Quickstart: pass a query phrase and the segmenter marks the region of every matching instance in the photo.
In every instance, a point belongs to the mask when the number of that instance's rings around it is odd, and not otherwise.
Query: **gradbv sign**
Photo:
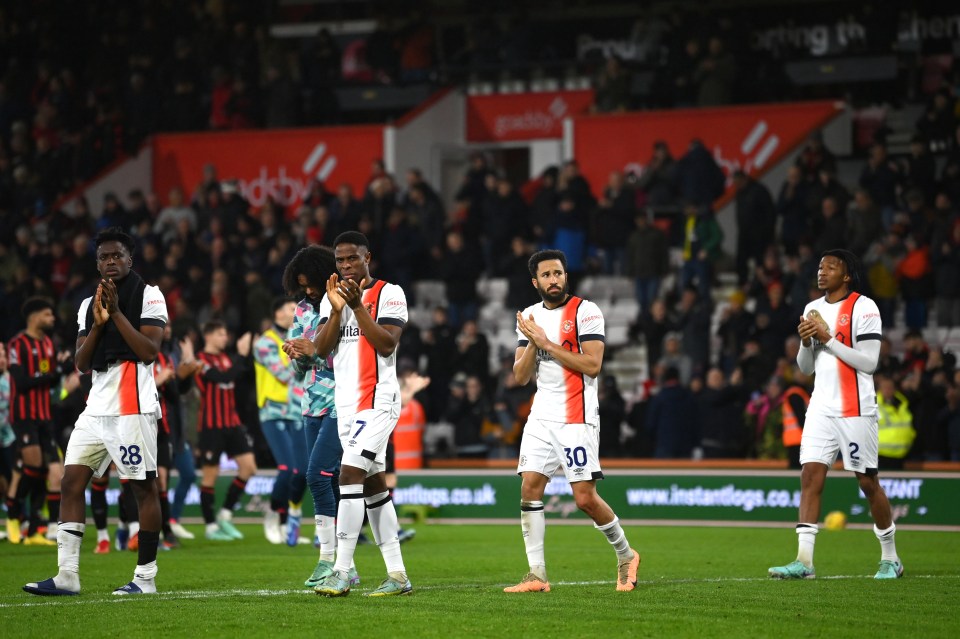
[[[593,102],[594,94],[593,90],[580,90],[511,94],[500,94],[484,96],[468,96],[466,106],[466,138],[468,142],[499,142],[538,139],[558,139],[562,137],[564,119],[587,111]]]
[[[269,197],[285,207],[296,207],[309,191],[314,180],[321,179],[331,191],[343,183],[349,183],[359,195],[369,177],[371,161],[383,155],[383,128],[379,126],[357,126],[301,129],[158,135],[153,144],[153,187],[156,192],[165,195],[173,186],[179,186],[188,194],[201,179],[204,165],[213,163],[220,179],[235,179],[245,198],[254,206],[262,206]]]

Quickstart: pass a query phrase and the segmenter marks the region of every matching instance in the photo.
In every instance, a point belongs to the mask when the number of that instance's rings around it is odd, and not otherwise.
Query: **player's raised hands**
[[[283,351],[292,359],[297,359],[301,357],[311,357],[317,352],[314,344],[311,340],[304,338],[296,338],[287,341],[282,345]]]
[[[109,319],[109,314],[107,310],[104,306],[104,302],[103,298],[104,294],[103,284],[102,283],[97,287],[93,302],[93,317],[95,325],[103,327]]]
[[[195,359],[195,354],[193,342],[189,337],[183,337],[179,342],[181,357],[181,361],[185,363],[192,363]]]
[[[119,301],[116,284],[112,279],[108,278],[101,281],[102,293],[101,297],[102,303],[106,308],[107,313],[111,315],[119,311],[118,305]]]
[[[244,357],[249,356],[253,337],[252,333],[246,332],[238,339],[236,345],[238,354]]]
[[[522,317],[522,313],[518,312],[517,317],[518,327],[523,335],[525,335],[532,344],[538,348],[543,349],[548,341],[544,331],[536,322],[532,313],[526,318]]]
[[[338,292],[345,302],[351,309],[356,310],[361,306],[362,290],[359,285],[355,281],[348,279],[340,281],[338,285]]]
[[[338,312],[342,311],[345,305],[345,300],[339,293],[339,284],[340,282],[338,274],[334,273],[328,279],[326,283],[326,291],[327,297],[332,307],[333,311]]]

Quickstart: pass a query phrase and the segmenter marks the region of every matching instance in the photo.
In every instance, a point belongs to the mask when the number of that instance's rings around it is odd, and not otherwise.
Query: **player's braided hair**
[[[834,257],[840,260],[844,263],[847,273],[850,277],[849,290],[855,290],[859,286],[860,280],[860,273],[862,266],[858,257],[853,253],[845,249],[831,249],[823,252],[821,258],[829,256]]]
[[[302,295],[303,290],[298,281],[299,275],[304,275],[307,281],[311,286],[322,290],[330,276],[336,272],[336,264],[333,250],[329,246],[311,245],[299,250],[285,268],[282,280],[285,291],[292,296]]]

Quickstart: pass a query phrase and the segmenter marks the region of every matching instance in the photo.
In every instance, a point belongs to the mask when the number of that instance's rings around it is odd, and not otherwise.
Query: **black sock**
[[[29,497],[28,513],[30,522],[28,535],[35,534],[41,522],[41,510],[46,498],[45,473],[43,468],[25,465],[18,489],[18,497],[22,503]]]
[[[107,523],[108,509],[106,496],[107,484],[92,483],[91,488],[90,497],[92,514],[97,530],[103,530],[107,529]]]
[[[245,479],[235,478],[229,488],[222,507],[227,510],[232,511],[245,489],[247,482]]]
[[[207,525],[215,522],[214,509],[215,489],[212,487],[201,486],[201,508],[204,520]]]
[[[138,565],[146,565],[156,560],[159,540],[159,531],[151,531],[141,530],[138,535],[139,539],[138,554]]]
[[[169,537],[172,533],[170,522],[170,506],[168,492],[165,490],[159,492],[161,514],[162,524],[162,528],[165,538]]]
[[[92,516],[97,530],[103,530],[107,529],[108,507],[107,503],[106,492],[108,485],[104,484],[93,483],[91,486],[91,491],[90,495]]]
[[[15,497],[6,496],[5,500],[5,504],[8,520],[17,520],[21,519],[21,502]]]
[[[124,504],[127,517],[126,522],[139,522],[139,510],[136,498],[133,491],[133,485],[128,481],[122,484],[122,492],[121,499]]]
[[[57,491],[48,491],[46,501],[48,510],[49,522],[58,522],[59,520],[61,497],[61,493],[58,489]]]

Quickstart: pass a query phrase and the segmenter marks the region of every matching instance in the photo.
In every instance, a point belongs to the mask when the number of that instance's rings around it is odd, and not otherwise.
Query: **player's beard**
[[[559,292],[557,289],[549,290],[544,290],[543,288],[537,287],[539,293],[543,301],[552,304],[558,304],[564,301],[568,293],[568,286],[565,282],[563,286],[559,287]]]

